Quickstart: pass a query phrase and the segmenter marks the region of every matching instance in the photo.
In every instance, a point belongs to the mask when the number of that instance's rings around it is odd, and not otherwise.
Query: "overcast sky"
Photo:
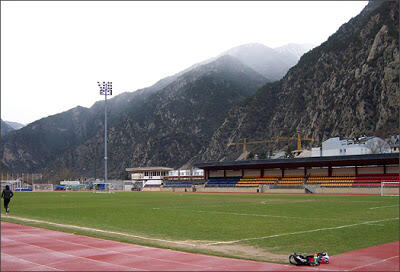
[[[61,112],[77,106],[91,107],[95,102],[104,98],[100,96],[97,81],[113,81],[113,95],[150,86],[160,79],[178,72],[196,63],[217,55],[235,46],[257,42],[273,48],[290,43],[312,43],[318,45],[322,43],[342,25],[358,14],[366,5],[368,1],[315,1],[303,2],[275,1],[235,2],[224,1],[130,2],[60,1],[26,2],[1,1],[1,119],[9,121],[14,121],[26,124],[47,116]]]

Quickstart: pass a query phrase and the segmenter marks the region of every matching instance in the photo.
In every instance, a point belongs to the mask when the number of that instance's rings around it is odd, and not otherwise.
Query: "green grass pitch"
[[[127,242],[216,255],[267,261],[286,262],[288,255],[293,252],[306,253],[325,251],[332,255],[367,247],[399,240],[399,198],[361,195],[332,195],[232,194],[138,192],[94,193],[89,192],[16,192],[10,204],[10,214],[6,217],[2,206],[2,220],[26,224]],[[99,229],[107,232],[100,232],[38,222],[23,222],[14,217],[34,219],[54,223]]]

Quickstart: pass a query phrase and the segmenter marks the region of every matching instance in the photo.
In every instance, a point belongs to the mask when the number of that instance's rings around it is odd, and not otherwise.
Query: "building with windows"
[[[158,187],[162,185],[164,176],[168,175],[168,172],[173,170],[173,168],[163,167],[140,167],[136,168],[126,168],[126,171],[130,174],[131,180],[130,184],[125,183],[124,190],[130,190],[133,188],[142,189],[145,187],[149,187],[153,186]],[[130,186],[132,188],[127,188]]]
[[[351,139],[347,139],[338,137],[334,137],[327,140],[322,143],[322,147],[312,148],[311,157],[333,156],[356,155],[374,154],[387,153],[391,153],[391,149],[389,144],[382,139],[378,137],[364,137]]]
[[[172,170],[168,172],[168,176],[171,177],[179,177],[200,176],[204,176],[204,171],[203,169],[193,168],[194,169],[178,170]]]

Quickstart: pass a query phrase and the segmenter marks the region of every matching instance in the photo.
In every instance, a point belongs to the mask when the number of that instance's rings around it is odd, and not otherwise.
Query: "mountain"
[[[10,132],[16,130],[6,122],[2,120],[1,121],[1,136],[3,136],[9,133]]]
[[[278,48],[273,49],[262,44],[258,43],[250,43],[234,47],[216,56],[196,64],[174,75],[159,81],[157,84],[164,84],[169,83],[176,79],[180,75],[200,66],[214,61],[218,58],[227,55],[235,58],[262,75],[269,81],[275,81],[281,79],[291,67],[295,65],[303,54],[315,46],[311,44],[299,44],[291,43]]]
[[[25,126],[26,125],[21,124],[17,122],[5,121],[1,120],[1,136],[3,136],[9,133],[10,132],[17,130]]]
[[[298,62],[302,55],[309,51],[316,46],[314,45],[309,43],[305,44],[300,44],[290,43],[283,46],[275,48],[273,49],[281,55],[283,60],[291,67],[295,65]]]
[[[92,116],[88,109],[82,107],[78,107],[68,111],[41,119],[30,124],[13,133],[5,135],[2,139],[2,162],[14,171],[20,172],[29,170],[31,171],[44,168],[46,165],[59,156],[66,150],[77,144],[92,133],[93,123],[87,121]]]
[[[26,125],[17,122],[5,121],[3,122],[5,122],[14,129],[17,130],[25,126]]]
[[[399,10],[397,2],[371,1],[361,13],[342,26],[325,42],[304,54],[293,68],[288,63],[298,52],[289,46],[275,50],[259,44],[241,46],[159,81],[154,85],[131,93],[127,92],[108,100],[108,166],[110,178],[124,177],[126,167],[151,166],[167,166],[175,168],[198,161],[237,159],[241,151],[233,147],[227,148],[227,144],[245,138],[252,140],[269,139],[278,136],[294,136],[298,130],[303,137],[311,137],[315,139],[314,145],[318,145],[325,139],[336,136],[356,137],[364,134],[383,137],[399,133],[398,124],[400,96],[399,89],[399,35],[398,16]],[[41,172],[50,177],[52,172],[69,173],[73,176],[103,176],[104,167],[104,101],[99,101],[90,108],[77,107],[61,113],[41,119],[2,137],[0,154],[2,170],[6,168],[16,172]],[[270,150],[295,148],[296,142],[280,142],[261,146],[249,145],[247,149],[260,156]],[[268,70],[271,63],[275,63],[274,75]],[[285,63],[282,59],[285,54],[290,56]]]
[[[125,93],[108,100],[108,169],[111,177],[124,176],[126,167],[156,165],[179,167],[195,155],[203,146],[207,145],[213,133],[221,124],[232,105],[254,94],[254,92],[268,81],[261,75],[231,56],[223,56],[207,64],[197,66],[173,79],[157,83],[153,86],[133,93]],[[7,135],[3,138],[1,154],[2,162],[15,171],[44,171],[68,169],[77,174],[93,176],[95,172],[101,174],[104,169],[103,165],[104,149],[104,101],[99,101],[90,108],[77,107],[68,111],[41,119],[22,128],[12,135]]]
[[[302,45],[292,44],[281,47],[276,50],[259,43],[252,43],[235,47],[221,54],[222,55],[229,55],[235,57],[243,63],[264,76],[271,81],[280,80],[292,66],[296,64],[302,54],[306,52],[310,48],[306,45]],[[294,55],[293,52],[297,52]]]
[[[165,165],[178,168],[196,154],[204,145],[208,144],[214,130],[218,128],[233,104],[251,95],[266,82],[265,78],[230,56],[223,56],[213,62],[198,67],[182,75],[175,81],[152,96],[139,107],[115,123],[115,127],[128,127],[124,131],[125,135],[121,136],[121,131],[110,132],[110,141],[119,147],[111,151],[116,160],[115,168],[120,169],[119,162],[125,160],[127,167],[131,165],[145,166],[150,165]],[[125,158],[130,158],[129,162]]]
[[[279,136],[295,136],[298,130],[303,137],[311,137],[315,139],[314,145],[318,146],[323,140],[336,136],[356,137],[362,135],[373,135],[383,137],[398,134],[400,94],[399,87],[399,9],[397,1],[371,1],[361,13],[342,26],[325,42],[303,55],[296,66],[292,67],[281,80],[267,84],[257,91],[255,95],[241,102],[230,110],[221,127],[216,130],[208,147],[201,151],[193,161],[226,160],[236,159],[241,153],[240,148],[227,147],[227,143],[239,141],[244,138],[251,140],[269,139]],[[295,149],[295,142],[281,142],[268,145],[249,145],[248,150],[261,154],[284,147]]]
[[[294,56],[298,59],[300,59],[302,55],[309,51],[313,48],[316,47],[314,44],[308,43],[302,44],[290,43],[280,47],[274,48],[274,50],[282,54],[289,54]]]

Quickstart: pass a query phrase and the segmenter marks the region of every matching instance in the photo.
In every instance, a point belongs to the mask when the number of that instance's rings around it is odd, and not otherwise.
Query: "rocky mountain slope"
[[[238,141],[245,137],[251,140],[268,139],[279,136],[294,137],[299,130],[304,137],[315,138],[314,146],[329,138],[336,136],[356,137],[362,135],[375,135],[383,137],[399,133],[399,106],[400,102],[399,83],[399,4],[395,1],[371,1],[362,13],[345,24],[325,42],[302,56],[299,62],[279,81],[267,84],[252,97],[247,99],[231,109],[223,124],[215,133],[209,146],[192,161],[202,161],[232,159],[237,158],[241,152],[241,148],[227,147],[227,143]],[[259,154],[265,153],[272,149],[281,148],[289,144],[284,142],[267,145],[247,146],[251,150]]]
[[[108,152],[110,177],[117,177],[125,174],[125,167],[156,165],[179,167],[191,158],[204,146],[208,143],[214,130],[218,128],[233,104],[250,96],[267,81],[264,77],[231,56],[223,56],[212,62],[195,68],[179,76],[169,84],[159,83],[154,86],[132,93],[125,93],[108,101]],[[100,174],[103,170],[104,138],[104,102],[98,102],[89,109],[80,107],[36,121],[21,129],[17,133],[2,138],[2,162],[15,171],[41,171],[45,169],[71,169],[76,173],[93,176],[95,171]]]

